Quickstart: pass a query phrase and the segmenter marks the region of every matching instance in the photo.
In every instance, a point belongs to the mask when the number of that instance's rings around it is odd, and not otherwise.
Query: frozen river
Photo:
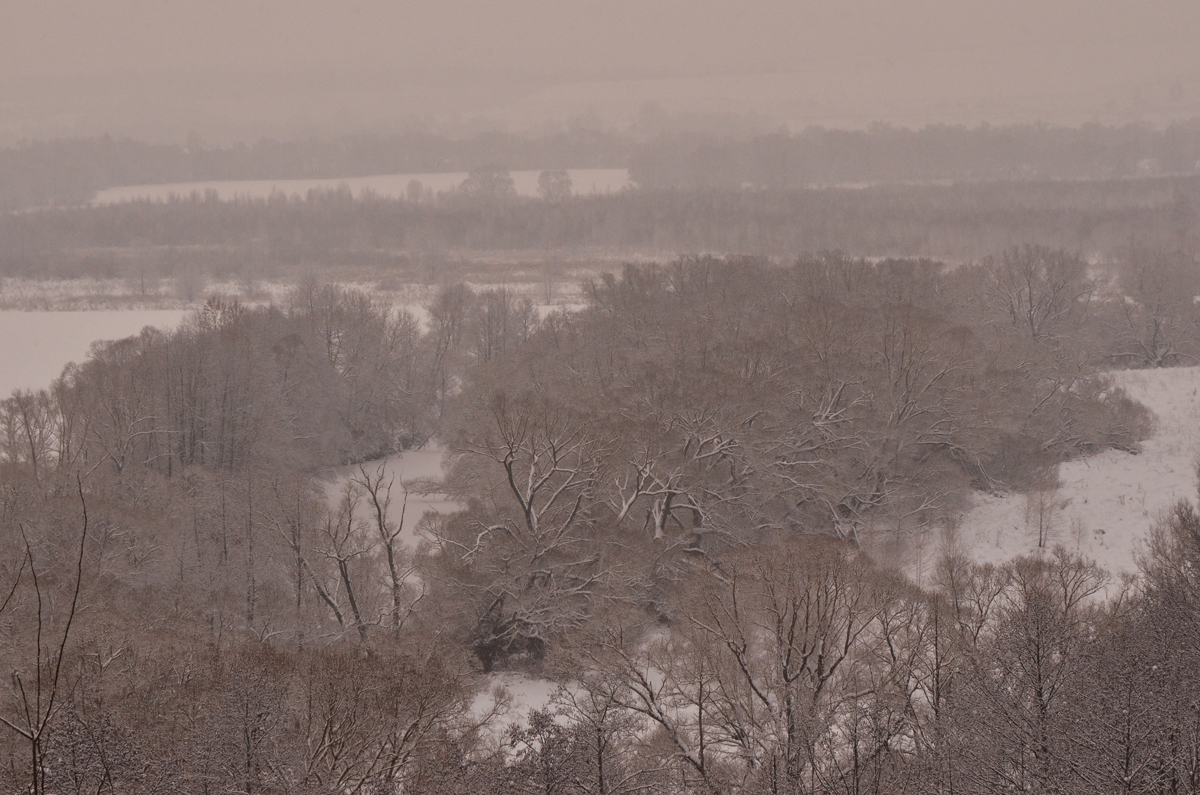
[[[69,362],[83,362],[94,341],[118,339],[138,334],[145,325],[165,329],[177,327],[187,312],[183,310],[106,310],[84,311],[5,311],[0,311],[0,399],[8,396],[16,389],[37,389],[47,387]]]
[[[382,466],[386,482],[395,482],[389,519],[394,522],[400,522],[404,497],[401,485],[410,485],[415,481],[440,481],[443,475],[444,450],[432,443],[420,449],[407,451],[384,459],[368,462],[361,465],[368,476],[374,477]],[[409,492],[407,508],[404,512],[401,539],[408,546],[415,546],[419,539],[416,530],[421,517],[427,512],[448,513],[458,510],[462,506],[439,493],[422,494],[414,490]],[[331,507],[336,508],[344,493],[344,489],[350,478],[361,477],[359,466],[338,467],[326,483],[326,493]],[[371,519],[370,508],[364,495],[355,516],[364,522]]]

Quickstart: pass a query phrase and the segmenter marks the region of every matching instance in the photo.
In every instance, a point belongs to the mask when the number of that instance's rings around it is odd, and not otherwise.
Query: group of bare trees
[[[423,366],[422,332],[410,314],[397,314],[366,296],[325,287],[298,292],[288,309],[246,310],[236,303],[213,298],[173,334],[153,331],[98,347],[86,363],[65,373],[49,391],[17,394],[4,402],[2,456],[10,462],[28,464],[36,480],[45,470],[148,467],[167,473],[194,466],[230,471],[268,464],[307,467],[374,457],[424,441],[432,430],[429,408],[432,387]]]
[[[573,315],[557,314],[492,355],[477,355],[450,407],[444,435],[453,456],[446,486],[467,508],[426,526],[434,550],[426,556],[434,596],[486,666],[541,656],[609,599],[649,602],[680,584],[681,561],[713,555],[775,533],[824,535],[898,553],[909,539],[953,525],[968,489],[1050,490],[1056,463],[1073,455],[1113,446],[1132,450],[1150,431],[1150,415],[1096,375],[1103,353],[1072,342],[1076,325],[1089,322],[1091,278],[1076,265],[1064,277],[1069,287],[1046,290],[1033,274],[1020,283],[995,266],[947,272],[934,262],[864,263],[830,255],[782,269],[754,260],[685,259],[668,268],[636,267],[592,285],[589,308]],[[1033,249],[1010,253],[1009,269],[1043,254]]]
[[[1114,582],[1095,565],[1061,552],[994,567],[951,555],[941,560],[929,591],[920,591],[895,573],[880,569],[845,542],[780,538],[690,568],[685,586],[658,603],[658,614],[624,608],[603,611],[556,658],[564,685],[547,709],[510,733],[507,761],[488,781],[496,792],[622,793],[643,791],[691,793],[1197,792],[1195,711],[1194,584],[1182,587],[1173,572],[1191,568],[1197,520],[1184,505],[1156,530],[1156,551],[1137,581]]]
[[[991,291],[1017,330],[1032,339],[1071,339],[1075,345],[1097,345],[1108,361],[1117,366],[1161,367],[1200,362],[1200,311],[1196,308],[1200,289],[1200,272],[1193,257],[1170,247],[1132,246],[1121,251],[1111,262],[1090,264],[1080,255],[1039,246],[1014,248],[987,262]]]
[[[927,261],[864,262],[829,253],[781,267],[757,259],[688,258],[595,281],[582,312],[539,315],[513,292],[445,288],[430,305],[427,328],[360,295],[312,284],[275,309],[212,302],[174,334],[152,333],[105,346],[43,393],[17,393],[0,407],[0,779],[15,792],[329,792],[789,793],[1197,791],[1200,735],[1180,693],[1192,694],[1197,518],[1183,506],[1157,530],[1139,582],[1111,583],[1095,566],[1061,552],[991,568],[946,554],[926,591],[874,561],[901,551],[907,539],[953,525],[967,489],[1037,489],[1058,460],[1107,446],[1133,449],[1150,430],[1149,414],[1097,376],[1107,352],[1086,330],[1106,313],[1102,281],[1068,254],[1029,248],[958,271]],[[368,459],[419,443],[437,431],[451,454],[442,489],[462,510],[420,517],[409,495],[423,487]],[[482,694],[483,671],[529,669],[563,682],[551,706],[505,734],[488,725],[506,699]],[[334,486],[319,473],[342,464]]]
[[[931,589],[923,592],[842,542],[781,538],[690,569],[687,585],[661,604],[661,617],[625,609],[602,613],[560,658],[564,686],[546,710],[510,733],[511,757],[493,786],[497,792],[625,793],[643,791],[693,793],[1196,792],[1200,735],[1196,730],[1195,584],[1190,578],[1198,522],[1193,509],[1183,502],[1155,531],[1153,549],[1138,578],[1115,582],[1094,565],[1062,552],[994,567],[949,554],[940,561]]]
[[[463,652],[423,630],[369,643],[191,643],[186,625],[157,619],[138,627],[115,620],[94,529],[77,494],[65,542],[76,544],[77,556],[47,557],[24,540],[25,558],[5,571],[7,596],[1,613],[5,675],[0,779],[12,792],[389,792],[447,793],[467,789],[504,793],[806,793],[1197,792],[1200,735],[1195,729],[1197,639],[1195,567],[1200,520],[1185,502],[1156,529],[1138,581],[1113,582],[1094,565],[1062,552],[994,567],[947,554],[926,591],[876,564],[849,542],[777,533],[746,546],[679,564],[684,577],[650,607],[612,598],[548,657],[546,670],[564,683],[548,706],[499,736],[486,730],[495,710],[480,701]]]

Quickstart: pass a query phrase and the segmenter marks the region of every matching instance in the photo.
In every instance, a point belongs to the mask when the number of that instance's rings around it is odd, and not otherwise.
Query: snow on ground
[[[444,450],[431,442],[420,449],[408,451],[360,465],[369,477],[375,477],[381,467],[384,473],[384,484],[392,483],[392,502],[388,515],[390,522],[400,522],[404,498],[403,486],[411,488],[403,517],[403,524],[400,541],[414,548],[420,539],[416,532],[420,520],[426,512],[450,513],[460,508],[458,503],[439,493],[418,493],[413,486],[414,481],[438,481],[443,477],[442,466]],[[330,507],[336,510],[342,498],[346,485],[352,477],[362,478],[358,465],[337,468],[329,473],[332,477],[326,482],[326,494]],[[369,523],[374,519],[365,493],[360,499],[356,512],[356,519]]]
[[[119,310],[30,312],[0,310],[0,399],[6,398],[16,389],[39,389],[48,387],[69,362],[83,362],[94,341],[118,339],[138,334],[146,325],[168,330],[177,327],[187,312],[183,310]]]
[[[143,282],[133,278],[95,278],[89,277],[64,279],[8,277],[0,279],[0,310],[44,311],[184,308],[171,289],[171,280],[148,278]]]
[[[485,731],[491,742],[501,742],[510,724],[526,724],[530,712],[548,706],[558,686],[555,682],[512,672],[487,674],[485,686],[473,701],[472,713],[480,719],[496,708],[498,698],[506,702]],[[386,481],[394,479],[393,505],[389,513],[389,520],[400,522],[400,504],[403,498],[400,485],[418,481],[438,481],[443,475],[444,450],[432,443],[420,449],[408,451],[383,459],[362,464],[368,475],[373,477],[382,465]],[[400,540],[412,547],[421,539],[416,531],[420,519],[427,512],[449,513],[459,509],[460,505],[441,494],[418,494],[414,491],[410,494]],[[331,473],[333,477],[326,484],[326,494],[331,507],[337,507],[349,478],[360,474],[357,467],[340,467]],[[356,512],[357,519],[371,522],[370,510],[364,497]]]
[[[1143,540],[1156,519],[1181,498],[1197,499],[1196,461],[1200,448],[1200,367],[1112,372],[1114,382],[1155,413],[1157,421],[1153,436],[1142,444],[1142,453],[1135,455],[1114,450],[1062,464],[1059,471],[1062,487],[1051,498],[1049,548],[1059,544],[1096,562],[1113,574],[1136,571],[1136,562]],[[978,561],[999,563],[1020,555],[1038,553],[1036,518],[1027,513],[1028,499],[1022,495],[977,495],[973,508],[963,517],[957,532],[957,544]]]
[[[496,708],[498,699],[507,700],[507,704],[498,713],[494,724],[490,729],[493,739],[500,739],[509,725],[526,723],[531,712],[547,707],[559,686],[553,681],[531,677],[520,673],[493,673],[487,677],[487,687],[476,696],[471,711],[476,717],[483,717]]]
[[[533,710],[546,707],[559,686],[554,682],[511,672],[488,674],[485,687],[476,697],[472,709],[474,715],[481,718],[494,709],[499,697],[508,702],[487,731],[492,741],[499,742],[511,724],[524,724]],[[409,451],[378,461],[369,462],[363,465],[368,475],[374,475],[381,465],[384,469],[386,479],[394,479],[393,505],[388,517],[393,521],[400,521],[401,483],[408,484],[415,480],[434,481],[441,479],[444,450],[433,443],[418,450]],[[415,531],[420,518],[428,511],[447,513],[460,509],[460,505],[441,494],[418,494],[414,492],[410,495],[401,536],[402,542],[411,546],[421,540]],[[351,476],[360,474],[357,467],[340,467],[332,473],[334,477],[326,484],[326,493],[331,506],[336,507],[346,483]],[[356,513],[361,520],[370,521],[369,508],[363,500]],[[497,693],[498,688],[503,688],[503,696]]]
[[[369,193],[386,198],[403,198],[407,196],[409,183],[414,180],[435,193],[449,192],[457,188],[468,176],[468,172],[445,172],[381,175],[350,178],[215,181],[114,187],[99,191],[93,199],[93,204],[102,205],[138,200],[167,201],[174,197],[186,198],[194,194],[204,195],[211,190],[223,201],[237,198],[266,199],[277,193],[302,198],[311,190],[337,190],[344,187],[357,197]],[[627,169],[567,169],[575,195],[619,192],[631,184]],[[522,196],[538,196],[539,170],[511,171],[515,191]]]

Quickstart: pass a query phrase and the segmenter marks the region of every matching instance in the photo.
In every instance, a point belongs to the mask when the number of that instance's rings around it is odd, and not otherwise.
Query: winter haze
[[[158,0],[0,0],[0,795],[1200,795],[1200,15],[1191,1],[835,2]]]
[[[877,120],[901,124],[1045,121],[1051,123],[1162,121],[1200,113],[1200,73],[1193,46],[1200,37],[1200,15],[1187,0],[1144,3],[1119,0],[983,3],[946,0],[814,2],[617,0],[602,3],[534,1],[370,2],[256,1],[90,2],[8,0],[0,27],[0,134],[5,140],[106,132],[173,142],[190,129],[212,142],[358,132],[424,119],[523,130],[587,119],[604,124],[628,124],[650,102],[672,113],[753,114],[763,127],[864,126]]]

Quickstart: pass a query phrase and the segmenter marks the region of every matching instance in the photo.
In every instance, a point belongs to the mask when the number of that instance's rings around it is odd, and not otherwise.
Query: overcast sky
[[[330,117],[399,117],[407,104],[414,113],[457,112],[527,119],[599,106],[600,115],[619,115],[613,85],[636,85],[629,102],[653,100],[673,109],[752,110],[788,120],[817,106],[844,109],[861,120],[916,114],[905,123],[937,119],[939,104],[982,102],[970,112],[986,117],[988,107],[1030,105],[1026,113],[1041,117],[1068,105],[1074,115],[1150,114],[1185,112],[1200,100],[1200,11],[1195,0],[907,0],[842,0],[817,2],[772,0],[436,0],[337,0],[0,0],[0,114],[0,123],[35,129],[39,115],[62,125],[90,125],[116,107],[170,129],[172,113],[188,124],[215,107],[229,124],[251,107],[264,119],[272,113]],[[453,86],[438,92],[400,92],[402,87]]]

